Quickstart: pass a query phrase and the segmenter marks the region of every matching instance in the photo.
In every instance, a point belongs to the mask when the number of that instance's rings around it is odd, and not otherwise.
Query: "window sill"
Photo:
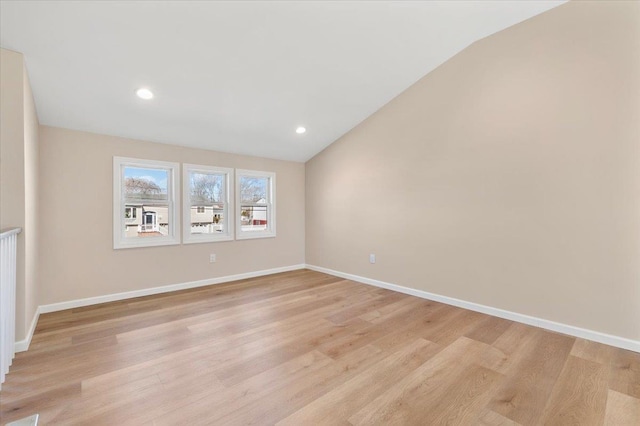
[[[270,233],[257,233],[253,234],[253,233],[249,234],[247,233],[239,234],[236,236],[236,240],[258,239],[263,238],[275,238],[276,234],[272,232],[268,232]]]
[[[180,241],[174,238],[172,239],[158,239],[154,241],[118,241],[114,242],[114,250],[134,248],[139,248],[152,247],[174,245],[179,245]],[[152,236],[148,238],[153,238]]]
[[[233,237],[228,235],[224,235],[226,236],[220,236],[216,238],[205,237],[201,238],[196,237],[186,238],[184,239],[183,244],[188,244],[211,243],[215,243],[220,242],[233,241]]]

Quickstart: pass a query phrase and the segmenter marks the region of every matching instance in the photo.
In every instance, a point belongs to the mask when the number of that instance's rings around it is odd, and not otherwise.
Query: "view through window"
[[[114,183],[114,203],[117,203],[118,215],[114,220],[114,226],[118,227],[114,232],[114,246],[118,248],[177,243],[174,238],[175,234],[174,199],[172,180],[176,166],[171,163],[156,162],[145,160],[128,159],[116,157],[114,161],[114,171],[116,179]]]
[[[229,222],[229,180],[232,175],[232,169],[218,168],[207,166],[183,164],[185,186],[184,190],[185,198],[185,204],[183,212],[183,220],[185,221],[184,242],[199,242],[216,241],[232,239],[232,226]]]
[[[250,171],[246,170],[237,170],[238,188],[238,201],[237,206],[238,210],[236,214],[239,215],[239,225],[238,238],[251,238],[275,236],[275,205],[274,201],[275,183],[275,173]]]

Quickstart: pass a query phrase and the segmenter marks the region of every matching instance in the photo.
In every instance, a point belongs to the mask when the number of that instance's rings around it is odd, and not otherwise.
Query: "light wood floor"
[[[640,354],[325,275],[303,270],[175,293],[135,299],[42,315],[29,351],[18,354],[0,394],[0,412],[4,423],[39,412],[42,424],[125,425],[237,425],[395,424],[418,425],[464,424],[499,425],[573,424],[578,425],[640,425]]]

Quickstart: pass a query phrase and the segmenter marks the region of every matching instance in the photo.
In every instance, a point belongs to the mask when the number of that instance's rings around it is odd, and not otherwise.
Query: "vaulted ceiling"
[[[172,144],[296,161],[308,160],[427,73],[475,41],[559,5],[563,1],[300,1],[296,2],[88,1],[2,1],[0,5],[0,46],[24,53],[41,124]],[[136,88],[149,87],[156,96],[147,101],[135,97]],[[308,130],[301,135],[294,132],[299,125]]]

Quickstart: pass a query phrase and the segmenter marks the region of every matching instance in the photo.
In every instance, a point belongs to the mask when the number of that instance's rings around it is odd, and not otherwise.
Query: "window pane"
[[[169,219],[168,188],[169,170],[163,169],[146,168],[124,167],[124,213],[125,237],[130,238],[153,237],[165,236],[169,234]]]
[[[189,174],[190,184],[190,200],[192,206],[196,205],[209,205],[213,203],[218,203],[224,201],[224,192],[225,186],[224,182],[225,176],[222,174],[212,174],[197,172],[192,172]]]
[[[236,169],[236,205],[234,213],[234,223],[236,227],[236,239],[276,237],[276,217],[275,207],[276,199],[276,174],[272,172]]]
[[[205,206],[191,206],[190,211],[191,234],[212,234],[223,233],[225,230],[225,205],[221,203]]]
[[[267,229],[267,206],[261,206],[241,205],[241,231],[263,231]]]
[[[240,176],[240,199],[241,203],[267,203],[269,178],[263,177]]]
[[[169,235],[169,208],[168,204],[157,203],[133,203],[125,202],[124,216],[125,238],[157,237]]]
[[[168,200],[168,181],[169,171],[160,169],[124,167],[125,186],[124,191],[126,201],[155,202]]]
[[[190,214],[191,234],[219,234],[225,232],[225,207],[224,200],[226,199],[225,192],[226,187],[224,174],[196,172],[189,172],[190,198]]]

